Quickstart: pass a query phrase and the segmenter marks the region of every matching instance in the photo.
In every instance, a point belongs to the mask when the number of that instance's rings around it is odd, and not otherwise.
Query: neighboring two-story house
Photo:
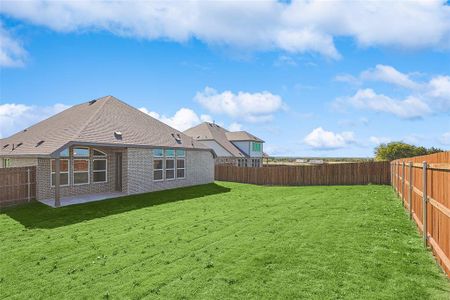
[[[216,161],[215,159],[216,164],[229,164],[246,167],[261,167],[263,162],[263,145],[264,141],[245,131],[231,132],[216,124],[212,123],[204,122],[185,131],[184,133],[214,150],[217,156]]]

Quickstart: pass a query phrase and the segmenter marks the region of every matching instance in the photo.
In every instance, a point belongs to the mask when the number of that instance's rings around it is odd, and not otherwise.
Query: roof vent
[[[14,143],[12,146],[12,150],[14,150],[21,146],[23,143],[22,142],[18,143],[15,147]]]
[[[88,102],[89,104],[90,105],[94,105],[92,104],[96,103],[97,100],[95,99],[93,100],[92,100]]]
[[[119,140],[122,140],[122,132],[118,131],[115,131],[114,134],[115,138]]]
[[[173,132],[172,135],[178,144],[182,144],[180,143],[182,142],[180,134],[176,134],[176,136]]]
[[[37,147],[43,144],[44,142],[44,140],[40,140],[36,145],[36,147]]]
[[[24,129],[23,132],[27,132],[27,129]]]

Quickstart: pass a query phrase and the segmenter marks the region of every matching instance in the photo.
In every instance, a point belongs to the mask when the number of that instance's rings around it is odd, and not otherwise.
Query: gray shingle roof
[[[76,143],[119,146],[149,146],[212,150],[188,136],[123,102],[112,96],[107,96],[92,101],[76,105],[7,138],[0,140],[0,156],[26,155],[31,156],[49,156],[69,143],[76,144]],[[121,138],[114,132],[121,132]],[[41,145],[37,144],[42,141]]]
[[[264,141],[249,133],[245,131],[237,131],[235,132],[226,132],[226,137],[231,141],[249,141],[264,142]]]
[[[237,157],[246,157],[246,155],[242,152],[235,146],[230,141],[255,141],[264,142],[256,137],[244,131],[234,132],[230,132],[219,125],[207,122],[205,122],[204,122],[183,132],[190,136],[199,141],[206,140],[214,140],[234,156]]]

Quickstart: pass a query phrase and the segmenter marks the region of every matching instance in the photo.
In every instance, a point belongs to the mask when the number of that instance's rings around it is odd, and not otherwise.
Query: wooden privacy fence
[[[390,171],[389,162],[364,162],[362,163],[350,163],[328,164],[309,166],[277,166],[254,168],[223,165],[217,165],[215,168],[215,180],[229,181],[262,185],[283,185],[291,186],[314,185],[342,185],[377,184],[390,184]]]
[[[9,206],[29,202],[35,198],[36,192],[36,167],[29,166],[31,167],[0,168],[0,208],[4,208]]]
[[[450,278],[450,151],[430,155],[401,159],[391,162],[392,181],[392,185],[406,208],[409,212],[410,218],[414,220],[422,234],[425,246],[430,246],[438,261],[446,273]]]

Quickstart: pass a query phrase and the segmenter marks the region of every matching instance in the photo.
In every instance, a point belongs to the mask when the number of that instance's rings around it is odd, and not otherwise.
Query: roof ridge
[[[73,140],[74,140],[80,136],[80,135],[90,123],[93,119],[98,113],[105,104],[107,102],[111,99],[112,96],[109,95],[109,96],[97,98],[96,100],[103,98],[106,98],[97,109],[87,120],[83,126],[81,126],[79,131],[73,136]]]

